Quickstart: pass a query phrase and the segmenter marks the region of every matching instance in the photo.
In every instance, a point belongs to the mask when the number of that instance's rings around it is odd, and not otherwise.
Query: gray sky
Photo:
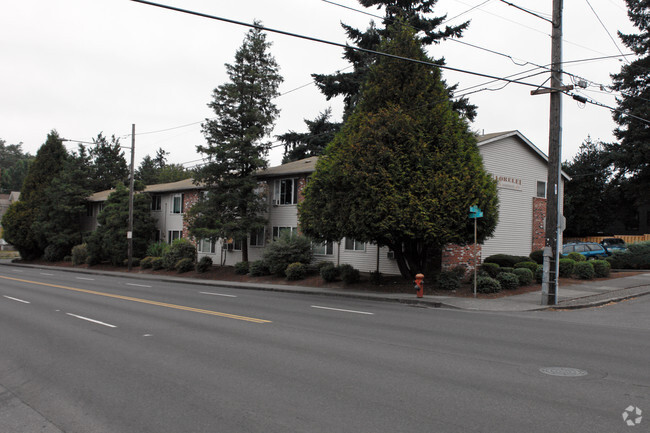
[[[121,0],[3,0],[0,4],[0,137],[10,144],[23,143],[24,150],[35,154],[52,128],[68,139],[89,141],[98,134],[124,136],[122,143],[130,146],[131,124],[136,124],[136,161],[160,148],[170,151],[169,162],[197,164],[196,146],[204,143],[200,123],[213,115],[207,106],[214,88],[227,81],[224,64],[232,62],[248,28]],[[514,60],[449,40],[430,48],[429,54],[437,58],[443,56],[451,67],[503,77],[550,63],[550,24],[496,0],[438,0],[435,16],[447,14],[450,24],[472,21],[461,41],[509,55]],[[161,3],[245,22],[260,19],[265,26],[338,42],[346,42],[341,22],[365,29],[374,18],[318,0],[160,0]],[[280,90],[284,95],[275,100],[281,112],[273,134],[305,130],[303,119],[311,119],[330,106],[336,119],[340,118],[342,100],[327,101],[311,82],[311,73],[331,73],[349,66],[342,58],[342,49],[270,33],[271,49],[285,78]],[[459,83],[459,90],[479,86],[468,91],[491,88],[469,95],[470,101],[479,107],[477,119],[470,127],[484,133],[517,129],[547,154],[549,95],[530,96],[531,87],[499,83],[483,85],[487,79],[454,72],[442,72],[448,83]],[[564,2],[564,61],[619,55],[630,51],[619,42],[616,31],[636,32],[627,19],[624,0],[573,0]],[[614,125],[610,110],[563,97],[563,160],[570,159],[587,136],[611,142]],[[579,93],[606,105],[615,106],[614,94],[608,92],[609,74],[619,72],[623,59],[616,58],[566,64],[564,70],[588,80],[590,86]],[[511,0],[518,5],[550,17],[552,0]],[[274,149],[270,158],[272,166],[281,162],[282,147]],[[522,80],[541,85],[549,77],[546,73]],[[332,0],[359,10],[363,8],[354,0]],[[370,8],[368,12],[383,16],[383,12]],[[570,77],[565,76],[564,84],[571,84]],[[538,68],[523,75],[540,72]]]

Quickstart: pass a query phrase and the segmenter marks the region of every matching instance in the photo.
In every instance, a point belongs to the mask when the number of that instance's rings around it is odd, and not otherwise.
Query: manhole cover
[[[574,368],[562,367],[546,367],[540,368],[540,372],[548,375],[566,377],[577,377],[584,376],[588,375],[588,372],[584,370]]]

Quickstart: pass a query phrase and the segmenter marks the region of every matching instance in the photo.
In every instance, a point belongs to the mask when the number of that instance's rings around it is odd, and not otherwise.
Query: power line
[[[587,4],[607,34],[614,44],[621,55],[623,55],[622,51],[621,50],[615,40],[612,36],[595,10],[589,1],[590,0],[585,0]]]
[[[517,9],[529,14],[553,24],[553,21],[547,18],[542,16],[537,13],[519,6],[504,0],[500,0],[501,2],[506,4]]]

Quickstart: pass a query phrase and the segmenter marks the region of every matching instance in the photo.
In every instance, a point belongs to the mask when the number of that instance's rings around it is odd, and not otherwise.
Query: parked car
[[[604,258],[608,256],[606,249],[601,245],[595,242],[575,242],[573,243],[568,243],[563,245],[562,253],[566,255],[572,252],[576,252],[582,254],[588,259],[600,259]]]
[[[600,243],[605,249],[609,255],[613,254],[614,252],[623,251],[627,250],[627,247],[623,239],[617,238],[604,238]]]

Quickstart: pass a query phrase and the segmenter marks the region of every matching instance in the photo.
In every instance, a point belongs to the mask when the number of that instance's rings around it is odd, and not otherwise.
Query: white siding
[[[483,246],[482,258],[499,253],[518,255],[526,255],[530,254],[532,246],[533,229],[532,225],[533,199],[536,195],[537,181],[546,182],[547,172],[546,162],[532,149],[515,135],[501,140],[479,146],[486,170],[494,176],[501,176],[521,180],[521,190],[499,188],[499,221],[492,238],[486,240]]]

